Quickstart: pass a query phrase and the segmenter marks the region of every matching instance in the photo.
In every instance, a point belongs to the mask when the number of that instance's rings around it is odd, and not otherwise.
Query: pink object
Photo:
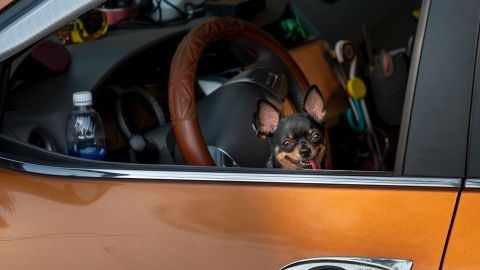
[[[138,15],[138,7],[137,5],[133,5],[127,8],[122,8],[107,9],[105,8],[100,10],[104,12],[105,12],[107,16],[108,24],[110,26],[117,24],[122,21],[123,21],[128,18],[134,17]]]
[[[50,41],[46,41],[41,43],[33,49],[30,53],[30,57],[40,64],[46,69],[48,73],[61,73],[65,71],[69,67],[71,58],[69,52],[64,45],[56,43]]]
[[[388,77],[392,75],[394,71],[394,63],[392,58],[389,53],[385,52],[383,52],[381,56],[381,64],[384,75]]]

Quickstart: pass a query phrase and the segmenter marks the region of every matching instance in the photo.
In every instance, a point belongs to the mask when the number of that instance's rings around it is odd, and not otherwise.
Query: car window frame
[[[200,168],[175,165],[174,169],[170,166],[155,165],[154,167],[145,166],[138,164],[129,164],[130,170],[112,170],[110,166],[119,166],[114,163],[83,161],[53,153],[48,153],[42,149],[31,146],[32,150],[37,152],[39,160],[24,159],[14,153],[1,153],[0,158],[3,164],[26,172],[62,176],[70,176],[102,178],[153,179],[185,180],[187,176],[191,180],[198,181],[212,179],[220,181],[257,182],[281,182],[333,184],[348,185],[352,184],[382,186],[410,186],[433,187],[446,187],[450,188],[459,186],[458,178],[425,177],[420,181],[414,177],[405,177],[403,171],[383,172],[366,171],[362,172],[350,171],[343,171],[301,172],[296,171],[292,172],[273,170],[264,170],[241,168],[240,172],[236,169]],[[422,10],[418,28],[418,32],[414,47],[414,53],[412,63],[413,70],[410,74],[408,87],[406,93],[408,99],[413,100],[419,67],[415,63],[419,64],[422,53],[423,42],[431,0],[425,0],[422,4]],[[408,122],[412,117],[410,109],[412,103],[406,102],[404,116],[402,127],[400,131],[400,137],[406,137],[410,127]],[[399,143],[397,153],[405,153],[406,141]],[[196,176],[189,174],[177,176],[179,171],[188,171],[200,174]],[[405,156],[399,155],[395,164],[403,164]],[[15,149],[14,142],[9,142],[2,136],[0,140],[11,145],[11,149]],[[52,161],[46,162],[41,158],[46,156],[53,155]],[[290,177],[303,179],[282,180]],[[23,144],[17,143],[18,148]],[[165,172],[161,176],[159,172]],[[245,174],[251,174],[248,178]]]

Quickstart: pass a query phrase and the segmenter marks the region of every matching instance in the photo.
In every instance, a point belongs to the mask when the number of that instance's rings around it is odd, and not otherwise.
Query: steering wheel
[[[283,47],[272,36],[255,26],[242,20],[230,18],[215,18],[204,22],[192,29],[183,39],[177,48],[171,64],[169,83],[169,106],[174,132],[179,149],[186,163],[190,165],[207,166],[215,166],[214,162],[208,150],[207,145],[201,131],[195,103],[195,80],[197,65],[204,49],[211,43],[221,39],[242,38],[261,46],[275,56],[286,66],[291,77],[295,81],[298,88],[305,94],[308,90],[309,84],[303,73]]]

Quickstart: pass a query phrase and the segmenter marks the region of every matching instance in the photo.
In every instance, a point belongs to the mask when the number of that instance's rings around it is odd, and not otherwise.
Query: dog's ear
[[[326,111],[325,102],[323,97],[319,89],[316,85],[312,85],[308,91],[305,98],[304,103],[304,110],[318,122],[320,123],[324,123],[326,116]]]
[[[276,129],[278,125],[280,118],[280,113],[272,104],[265,100],[259,100],[257,104],[257,111],[254,118],[254,127],[256,131],[259,138],[264,139],[272,134]]]

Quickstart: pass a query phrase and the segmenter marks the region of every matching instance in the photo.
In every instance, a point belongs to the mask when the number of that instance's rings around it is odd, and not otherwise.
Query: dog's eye
[[[321,136],[319,134],[315,133],[311,136],[311,139],[312,143],[319,143],[321,139]]]
[[[288,148],[293,144],[292,141],[287,139],[288,140],[283,141],[282,143],[282,147],[284,148]]]

